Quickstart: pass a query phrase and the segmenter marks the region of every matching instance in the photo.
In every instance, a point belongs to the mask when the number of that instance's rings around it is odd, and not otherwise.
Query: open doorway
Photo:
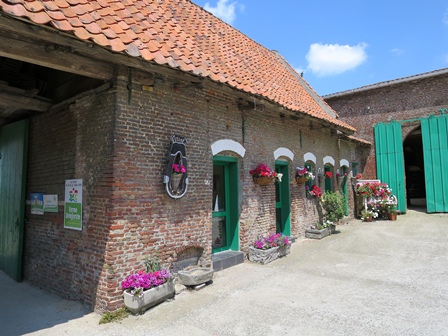
[[[412,131],[406,138],[403,144],[406,180],[406,195],[408,207],[426,208],[426,199],[425,180],[424,163],[423,144],[421,126]]]

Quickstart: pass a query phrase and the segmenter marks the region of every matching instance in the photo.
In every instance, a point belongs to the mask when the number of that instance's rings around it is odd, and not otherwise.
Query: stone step
[[[230,251],[226,251],[215,253],[212,256],[212,260],[213,268],[215,272],[234,266],[244,262],[244,253],[240,251],[234,251],[228,250]]]

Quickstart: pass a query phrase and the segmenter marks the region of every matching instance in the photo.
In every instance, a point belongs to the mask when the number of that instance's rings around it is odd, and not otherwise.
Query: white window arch
[[[310,161],[314,163],[315,165],[316,163],[316,156],[313,154],[309,152],[308,152],[304,154],[304,162],[306,162]]]
[[[330,156],[325,156],[323,159],[323,163],[324,165],[329,164],[331,164],[334,168],[335,162],[335,160]]]
[[[345,159],[341,159],[340,162],[340,167],[346,166],[345,167],[349,168],[349,161]]]
[[[280,147],[274,151],[274,159],[276,160],[280,157],[286,157],[293,161],[294,157],[294,153],[290,150],[288,148]]]
[[[215,142],[211,145],[212,152],[213,156],[219,154],[220,152],[227,151],[231,151],[236,153],[242,157],[244,157],[246,149],[239,143],[235,141],[228,139],[223,139]]]

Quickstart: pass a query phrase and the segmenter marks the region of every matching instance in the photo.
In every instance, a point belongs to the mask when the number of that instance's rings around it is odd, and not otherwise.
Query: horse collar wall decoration
[[[165,184],[165,188],[169,196],[176,199],[185,195],[188,187],[188,173],[186,151],[185,146],[187,142],[186,138],[176,135],[171,135],[171,144],[170,149],[167,154],[165,168],[163,174],[163,183]]]

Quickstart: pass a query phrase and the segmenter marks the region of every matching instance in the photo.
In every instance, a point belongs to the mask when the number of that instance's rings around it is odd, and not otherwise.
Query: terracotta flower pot
[[[389,213],[388,216],[389,220],[396,221],[397,219],[397,214],[395,213]]]
[[[367,216],[369,217],[365,217],[363,221],[366,222],[372,222],[373,221],[373,217],[371,216]]]

